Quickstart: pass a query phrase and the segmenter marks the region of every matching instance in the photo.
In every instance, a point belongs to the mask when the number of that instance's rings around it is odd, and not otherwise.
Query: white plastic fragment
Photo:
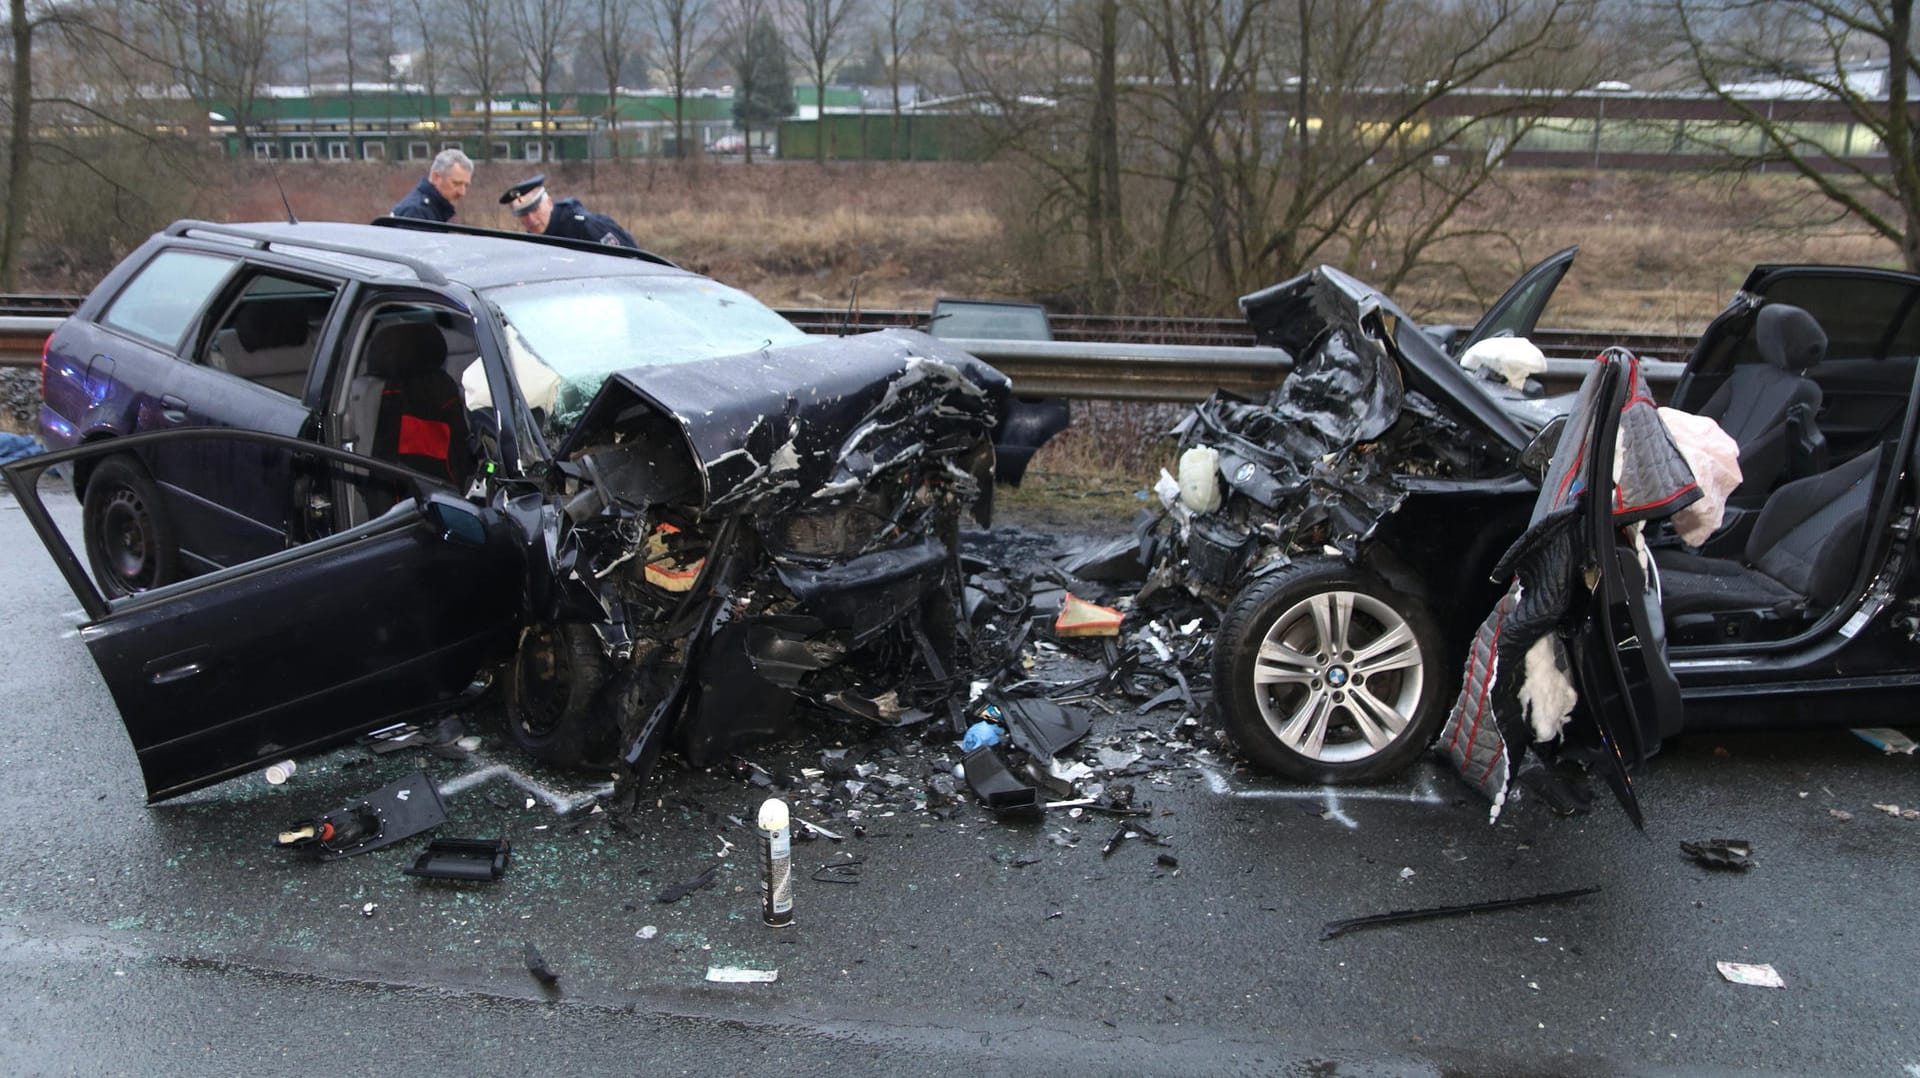
[[[716,983],[773,983],[777,981],[778,970],[759,970],[730,966],[710,966],[707,972],[706,981]]]
[[[1399,873],[1400,878],[1404,880],[1413,878],[1417,873],[1412,867],[1403,867]]]
[[[1850,731],[1856,736],[1890,755],[1895,754],[1913,755],[1920,746],[1901,732],[1890,728],[1857,728]]]
[[[643,940],[653,940],[658,934],[658,927],[654,925],[645,925],[636,932],[636,938]]]
[[[1785,983],[1778,971],[1768,964],[1754,964],[1720,961],[1715,965],[1723,977],[1728,981],[1733,983],[1760,987],[1785,988]]]
[[[264,773],[265,781],[271,785],[283,785],[293,776],[297,769],[297,762],[291,759],[287,759],[268,766]]]

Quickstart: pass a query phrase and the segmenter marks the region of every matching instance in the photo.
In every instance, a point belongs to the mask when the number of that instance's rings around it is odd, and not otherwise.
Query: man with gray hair
[[[391,216],[443,222],[450,220],[456,213],[455,206],[464,195],[472,177],[473,161],[457,147],[441,150],[431,163],[428,175],[390,210]]]

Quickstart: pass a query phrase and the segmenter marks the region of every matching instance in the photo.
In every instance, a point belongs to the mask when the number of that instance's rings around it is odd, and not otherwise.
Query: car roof
[[[253,241],[269,244],[277,255],[305,258],[367,278],[392,276],[379,263],[405,268],[408,275],[430,280],[435,276],[479,290],[503,284],[587,277],[699,277],[655,258],[596,251],[583,244],[480,229],[444,230],[320,221],[290,223],[279,221],[221,224],[181,221],[169,228],[168,234],[218,242]]]

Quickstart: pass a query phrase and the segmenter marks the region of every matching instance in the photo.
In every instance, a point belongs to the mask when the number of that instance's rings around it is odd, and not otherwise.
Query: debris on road
[[[1064,593],[1060,611],[1054,623],[1054,632],[1061,637],[1116,637],[1125,616],[1121,611],[1089,602],[1068,591]]]
[[[426,851],[410,866],[402,870],[404,874],[425,878],[462,881],[495,881],[503,876],[510,857],[510,845],[506,839],[469,839],[447,838],[433,840]]]
[[[1775,968],[1768,964],[1752,964],[1724,961],[1718,961],[1715,966],[1726,980],[1732,983],[1759,987],[1786,988],[1784,980]]]
[[[1577,889],[1471,903],[1395,911],[1328,922],[1323,927],[1322,941],[1330,940],[1350,932],[1368,928],[1567,901],[1597,893],[1601,890],[1597,885]]]
[[[967,753],[963,760],[964,773],[969,784],[981,801],[1001,818],[1037,816],[1043,812],[1037,789],[1020,781],[1014,776],[1000,752],[994,746],[983,746]]]
[[[530,940],[524,944],[524,960],[528,972],[545,987],[552,988],[556,986],[559,978],[540,951]]]
[[[775,983],[778,978],[778,970],[760,970],[729,966],[721,967],[709,966],[705,979],[709,982],[718,983]]]
[[[676,903],[694,893],[707,889],[714,884],[723,865],[714,864],[693,878],[670,886],[658,893],[657,901],[666,904]]]
[[[1910,821],[1920,820],[1920,808],[1909,808],[1903,809],[1899,804],[1879,803],[1873,803],[1873,808],[1893,817]]]
[[[1850,731],[1857,737],[1889,755],[1914,755],[1920,745],[1899,731],[1889,728],[1857,728]]]
[[[1830,816],[1841,822],[1849,822],[1854,818],[1852,813],[1845,810],[1830,807],[1827,811]]]
[[[815,871],[810,878],[818,882],[854,885],[859,883],[866,858],[861,855],[846,855],[846,860],[827,863]]]
[[[296,760],[288,759],[270,765],[264,769],[263,776],[266,782],[270,785],[278,786],[283,785],[295,774],[298,766]]]
[[[1681,841],[1681,850],[1700,865],[1710,869],[1728,871],[1745,871],[1757,863],[1752,860],[1752,845],[1744,840],[1734,839],[1711,839],[1698,842]]]
[[[424,773],[416,772],[357,801],[318,818],[295,823],[276,837],[276,847],[321,860],[331,860],[383,848],[437,827],[447,819],[436,787]]]

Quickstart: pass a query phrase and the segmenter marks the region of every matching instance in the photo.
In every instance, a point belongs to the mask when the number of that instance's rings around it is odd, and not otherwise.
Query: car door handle
[[[160,400],[162,415],[169,423],[185,423],[188,419],[188,404],[180,398],[169,394],[162,396]]]
[[[209,647],[202,645],[180,652],[155,658],[144,665],[143,672],[148,678],[150,683],[157,686],[178,682],[205,672],[211,652]]]

